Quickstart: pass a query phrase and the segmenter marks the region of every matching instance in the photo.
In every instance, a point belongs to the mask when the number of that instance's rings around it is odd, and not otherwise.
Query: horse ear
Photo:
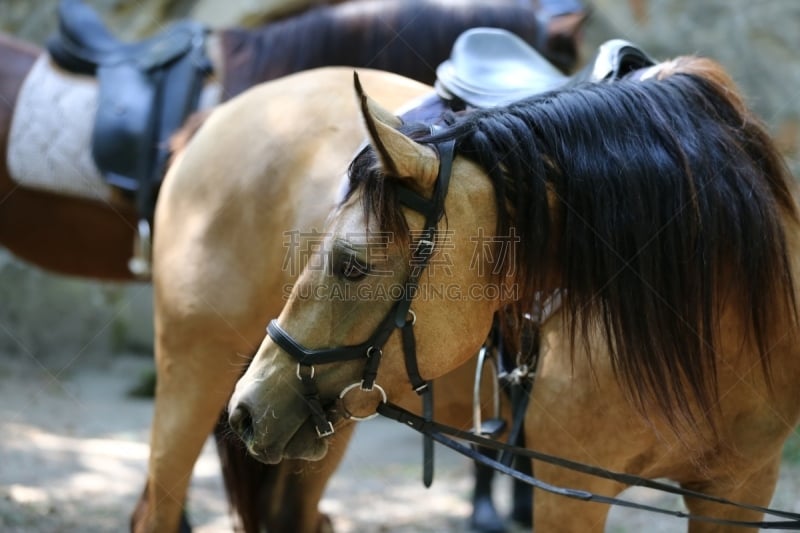
[[[403,123],[401,119],[382,107],[365,93],[356,72],[354,78],[355,88],[364,121],[373,147],[378,155],[379,160],[385,173],[400,178],[412,179],[421,191],[432,191],[438,174],[439,161],[436,152],[428,146],[416,142],[397,130]]]

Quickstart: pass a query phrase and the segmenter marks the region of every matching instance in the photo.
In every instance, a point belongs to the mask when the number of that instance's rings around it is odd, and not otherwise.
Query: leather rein
[[[367,392],[378,390],[382,400],[375,413],[366,417],[348,416],[355,420],[364,420],[380,414],[414,429],[424,435],[424,484],[429,487],[433,478],[432,441],[437,442],[475,461],[538,489],[569,498],[637,509],[701,522],[764,529],[800,529],[800,514],[736,502],[637,476],[608,470],[506,443],[432,421],[432,386],[419,375],[414,332],[416,317],[410,308],[422,273],[434,251],[437,225],[443,214],[443,204],[451,176],[455,140],[435,145],[441,158],[434,196],[430,200],[397,183],[397,194],[401,204],[425,216],[424,229],[411,254],[411,269],[401,298],[396,301],[370,337],[360,344],[339,347],[310,349],[299,343],[274,320],[269,323],[267,333],[275,343],[297,361],[296,375],[303,385],[304,395],[319,437],[331,436],[335,430],[323,407],[315,380],[315,365],[362,359],[367,359],[361,381],[344,388],[339,395],[340,399],[356,387]],[[757,512],[786,519],[761,521],[730,520],[668,509],[547,483],[533,476],[517,471],[509,466],[511,456],[544,462],[581,473],[614,481],[631,486],[638,486]],[[383,347],[395,329],[400,329],[406,369],[412,388],[423,398],[423,416],[417,415],[387,401],[386,392],[376,381]],[[481,454],[472,447],[459,441],[502,452],[503,459],[498,461]]]
[[[381,403],[376,411],[385,417],[402,423],[447,447],[473,460],[538,489],[569,498],[631,508],[703,522],[754,528],[795,530],[800,528],[800,514],[741,503],[685,489],[634,475],[616,472],[550,455],[530,449],[512,445],[425,419],[398,406],[390,403]],[[476,445],[516,456],[543,462],[585,474],[615,481],[632,486],[639,486],[677,495],[685,496],[789,519],[778,521],[753,521],[729,520],[703,515],[697,515],[602,495],[587,491],[549,484],[537,478],[518,471],[497,460],[488,457],[455,439],[462,440]]]

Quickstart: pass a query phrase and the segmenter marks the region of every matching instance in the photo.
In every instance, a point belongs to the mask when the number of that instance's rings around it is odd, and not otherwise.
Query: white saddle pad
[[[10,129],[7,156],[8,168],[12,178],[22,186],[68,195],[107,201],[111,196],[111,188],[104,181],[91,156],[90,147],[91,134],[98,103],[98,89],[95,79],[90,76],[73,75],[58,68],[47,54],[42,54],[36,62],[24,81],[17,99]]]
[[[7,165],[12,178],[23,187],[45,190],[60,194],[104,201],[111,199],[112,189],[104,180],[91,155],[91,137],[98,104],[98,86],[94,77],[69,73],[58,67],[46,53],[40,56],[24,81],[17,99],[11,124],[7,154]],[[219,102],[221,91],[218,83],[208,82],[201,97],[200,108],[211,107]]]

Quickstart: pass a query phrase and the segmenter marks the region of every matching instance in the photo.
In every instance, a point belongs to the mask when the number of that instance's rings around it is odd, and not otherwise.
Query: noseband
[[[365,358],[366,362],[361,382],[347,386],[339,395],[340,400],[351,390],[358,387],[363,391],[378,390],[384,403],[387,399],[384,389],[375,382],[384,346],[396,328],[402,331],[402,341],[406,370],[413,389],[424,398],[430,399],[430,384],[420,377],[417,363],[415,338],[413,330],[417,317],[410,308],[418,286],[419,279],[433,252],[436,238],[436,227],[443,214],[443,206],[449,184],[454,154],[455,140],[434,145],[439,152],[440,164],[434,193],[431,199],[426,198],[403,185],[397,184],[396,194],[401,204],[425,216],[425,224],[422,236],[417,242],[411,255],[411,268],[404,285],[403,295],[395,303],[370,337],[360,344],[339,347],[308,349],[292,338],[274,319],[268,324],[267,333],[274,342],[297,361],[297,377],[302,382],[306,399],[319,437],[325,437],[334,433],[333,423],[326,417],[315,381],[315,365],[355,360]],[[358,420],[371,417],[350,417]]]

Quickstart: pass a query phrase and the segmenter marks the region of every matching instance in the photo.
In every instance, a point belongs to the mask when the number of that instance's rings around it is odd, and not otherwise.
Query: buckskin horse
[[[179,153],[167,176],[156,211],[156,227],[171,229],[156,233],[153,253],[156,338],[155,351],[158,374],[155,415],[152,428],[150,480],[134,520],[134,528],[174,530],[180,513],[192,466],[218,414],[263,336],[264,318],[279,314],[285,295],[315,246],[327,214],[335,204],[349,157],[364,140],[350,91],[352,69],[328,68],[297,73],[252,89],[216,109]],[[327,481],[337,467],[351,434],[347,430],[336,437],[335,451],[319,464],[293,460],[269,467],[240,456],[241,443],[229,433],[216,433],[229,497],[245,531],[327,531],[327,519],[316,508]],[[466,429],[473,425],[471,396],[462,392],[474,378],[475,366],[466,365],[437,381],[436,415]],[[430,93],[433,88],[390,73],[362,69],[362,76],[378,84],[383,99],[393,106]],[[302,132],[319,142],[289,149],[284,142]],[[481,402],[489,414],[495,400],[488,389],[481,390]],[[242,274],[237,288],[228,282],[231,271]],[[412,392],[403,399],[405,406],[420,403]],[[508,401],[501,401],[504,420],[510,418]],[[259,233],[259,239],[248,238],[253,231]]]
[[[418,77],[432,80],[434,65],[448,54],[447,31],[457,32],[474,24],[487,24],[518,29],[527,40],[539,40],[542,32],[530,9],[508,6],[443,5],[438,2],[363,2],[373,9],[365,13],[343,7],[323,8],[296,18],[274,23],[258,31],[224,30],[213,33],[209,44],[216,74],[222,73],[222,99],[229,98],[252,84],[335,59],[312,57],[313,38],[321,36],[340,42],[358,35],[369,38],[371,43],[383,48],[387,40],[399,47],[398,35],[413,43],[416,53],[426,57],[425,45],[437,49],[425,62],[414,61],[397,68],[414,69],[423,65]],[[102,198],[65,194],[20,184],[10,172],[6,159],[1,159],[0,174],[0,242],[20,258],[54,272],[106,280],[134,280],[128,267],[138,214],[131,201],[100,186]],[[194,421],[163,414],[193,396],[180,397],[186,384],[169,379],[187,352],[162,350],[159,360],[159,386],[156,398],[156,421],[152,434],[154,467],[132,523],[133,529],[176,529],[185,496],[185,486],[196,456],[188,455],[181,439],[189,435],[199,438],[196,428],[207,428],[209,412]],[[0,34],[0,144],[7,151],[10,125],[22,83],[38,59],[47,62],[41,49]],[[246,530],[256,530],[261,519],[275,530],[288,523],[297,523],[300,512],[311,521],[317,520],[315,492],[300,492],[295,501],[263,510],[263,516],[252,510],[261,502],[262,493],[252,494],[250,500],[233,502],[254,504],[240,513]],[[575,35],[563,29],[563,24],[542,42],[555,62],[568,67],[576,61]],[[267,491],[270,484],[295,483],[300,487],[309,480],[297,476],[290,466],[259,472]],[[337,61],[356,63],[364,62],[393,70],[388,48],[383,53],[362,55],[358,60],[339,56]],[[318,46],[315,52],[352,51],[364,54],[368,47],[356,43],[347,47]],[[413,31],[426,32],[426,24],[436,24],[435,42],[410,38]],[[148,489],[152,486],[166,487],[169,498],[155,498]],[[291,45],[291,38],[301,38],[306,46],[301,54],[289,53],[301,49]],[[90,92],[97,92],[90,77],[79,80]],[[252,353],[260,337],[252,336],[247,353]],[[406,25],[415,12],[419,19],[414,25]],[[235,456],[223,453],[223,461],[235,461]],[[49,137],[43,148],[52,148],[54,141]],[[230,333],[223,324],[219,339]],[[204,373],[200,358],[192,363]],[[218,398],[216,410],[224,405],[225,398]],[[379,14],[382,23],[368,25]],[[231,346],[239,346],[244,338],[238,337]],[[265,62],[267,55],[275,53],[273,61]],[[236,487],[236,481],[226,479],[229,486]],[[402,70],[405,74],[416,76],[412,70]],[[252,65],[262,65],[266,70],[255,69]],[[214,395],[204,398],[207,405]],[[381,37],[382,30],[391,37]]]
[[[800,363],[796,285],[800,267],[800,222],[790,173],[761,122],[751,114],[723,68],[707,58],[684,57],[656,65],[636,79],[564,88],[502,107],[449,118],[433,132],[428,124],[404,123],[356,88],[370,144],[351,161],[347,194],[330,217],[313,264],[325,260],[330,268],[306,268],[232,396],[229,421],[252,455],[267,464],[289,459],[323,460],[336,447],[316,432],[328,423],[347,432],[348,414],[393,413],[388,401],[405,393],[416,380],[405,371],[410,358],[425,379],[434,379],[466,362],[483,343],[496,312],[511,307],[510,318],[532,312],[536,301],[558,289],[563,301],[541,328],[542,358],[525,423],[526,442],[541,451],[627,473],[672,479],[685,488],[762,507],[771,501],[784,442],[800,418]],[[536,459],[533,470],[541,481],[575,489],[572,500],[537,489],[534,501],[535,531],[602,531],[609,505],[587,502],[587,492],[612,497],[631,482],[569,473]],[[684,498],[690,513],[736,521],[760,521],[761,509],[734,507],[692,496]],[[731,525],[691,521],[691,532],[729,530]],[[333,291],[366,295],[356,300],[326,298]]]
[[[345,114],[356,110],[351,96],[341,88],[348,83],[353,71],[332,69],[295,74],[258,87],[216,109],[173,163],[164,184],[156,211],[155,227],[160,228],[154,241],[155,353],[158,372],[148,492],[139,513],[141,529],[175,531],[192,467],[238,377],[263,336],[264,318],[276,315],[283,306],[285,286],[291,284],[303,264],[304,246],[313,246],[313,229],[319,230],[335,200],[341,179],[337,172],[328,173],[331,164],[344,172],[349,157],[337,156],[334,145],[352,154],[363,139],[358,122]],[[266,494],[249,488],[249,479],[237,478],[228,489],[242,517],[246,531],[259,531],[259,520],[270,530],[322,531],[317,505],[323,489],[345,449],[349,435],[343,434],[329,461],[320,466],[304,467],[300,462],[287,463],[266,471],[229,464],[228,469],[258,477],[265,474],[273,477],[264,489],[280,490],[285,499],[270,502]],[[393,75],[371,72],[366,75],[380,81],[390,105],[397,106],[431,89],[427,86]],[[297,150],[286,150],[286,137],[295,138],[300,131],[320,141]],[[241,277],[239,285],[231,285],[228,280],[233,271]],[[316,111],[303,117],[299,113],[310,106]],[[284,245],[294,234],[298,240],[295,246]],[[228,131],[223,143],[218,136],[220,129]],[[227,463],[238,458],[222,455]],[[325,113],[333,104],[335,113]],[[252,199],[245,208],[244,198]]]

